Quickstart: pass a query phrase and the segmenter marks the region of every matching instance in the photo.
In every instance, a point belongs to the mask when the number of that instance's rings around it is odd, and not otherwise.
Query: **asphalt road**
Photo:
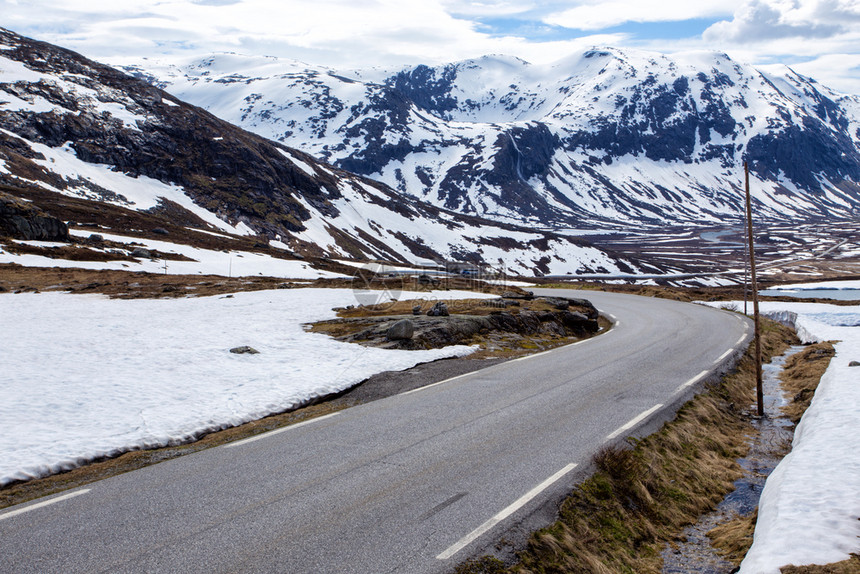
[[[43,500],[0,511],[0,573],[59,572],[113,572],[406,573],[449,573],[461,560],[490,551],[500,539],[522,541],[528,530],[551,518],[559,500],[587,472],[591,456],[603,443],[654,430],[713,372],[722,368],[752,335],[750,323],[736,315],[699,306],[627,295],[589,292],[580,293],[619,322],[610,332],[583,342],[492,367],[417,390],[347,409],[331,416],[151,466]],[[579,296],[562,289],[558,294]]]

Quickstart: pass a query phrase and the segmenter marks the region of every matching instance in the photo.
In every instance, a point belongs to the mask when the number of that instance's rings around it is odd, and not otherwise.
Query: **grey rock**
[[[446,317],[450,315],[449,311],[445,302],[440,301],[435,303],[431,309],[427,313],[427,315],[433,317],[442,316]]]
[[[421,315],[421,306],[419,305],[415,305],[412,309],[412,314],[415,315]]]
[[[157,227],[152,229],[152,233],[162,235],[168,235],[169,233],[166,229],[159,227]]]
[[[860,366],[860,362],[856,361],[852,361],[849,363],[849,367],[856,367]]]
[[[241,346],[230,349],[230,352],[236,354],[257,354],[261,353],[252,347],[248,346]]]
[[[0,236],[7,235],[14,238],[29,240],[69,241],[68,227],[64,222],[46,213],[36,206],[0,191]]]
[[[581,313],[568,311],[563,313],[562,321],[565,326],[566,327],[575,331],[597,332],[599,328],[598,322],[596,320],[588,318],[587,316]]]
[[[533,292],[529,291],[522,293],[515,292],[511,291],[504,291],[501,296],[502,298],[507,299],[529,300],[533,300],[534,296]]]
[[[91,241],[96,242],[100,242],[104,241],[104,239],[102,235],[93,233],[95,234],[92,234],[87,238]]]
[[[149,250],[142,248],[135,248],[131,253],[131,257],[144,258],[151,258],[151,253]]]
[[[389,341],[400,340],[407,340],[412,339],[415,331],[415,327],[413,321],[409,319],[403,319],[398,321],[388,329],[386,337]]]

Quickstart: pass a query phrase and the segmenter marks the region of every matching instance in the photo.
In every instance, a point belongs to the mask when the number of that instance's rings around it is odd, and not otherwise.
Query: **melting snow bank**
[[[474,347],[456,346],[424,351],[384,350],[339,342],[321,334],[306,332],[301,324],[336,317],[331,308],[355,303],[352,291],[340,289],[299,289],[237,293],[233,296],[146,300],[113,300],[100,296],[56,293],[0,295],[0,310],[4,335],[0,381],[0,485],[70,469],[94,459],[134,449],[156,447],[192,440],[204,432],[231,427],[303,404],[315,398],[341,391],[380,371],[406,369],[421,362],[470,354]],[[477,293],[448,291],[432,293],[403,293],[403,298],[433,297],[443,299],[487,297]],[[261,354],[232,354],[228,349],[244,345],[254,346]]]
[[[810,406],[796,428],[791,451],[768,478],[761,496],[753,545],[741,566],[740,574],[778,574],[781,566],[790,565],[828,564],[845,560],[860,549],[860,445],[860,367],[850,367],[849,363],[860,358],[860,307],[843,307],[825,304],[770,302],[761,302],[762,314],[796,313],[795,322],[799,336],[806,342],[837,340],[836,353],[823,377]],[[710,303],[718,307],[727,303]]]

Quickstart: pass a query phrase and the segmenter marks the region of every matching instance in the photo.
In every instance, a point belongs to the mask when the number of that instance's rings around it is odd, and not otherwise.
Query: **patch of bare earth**
[[[437,348],[454,344],[477,345],[480,349],[471,357],[480,359],[497,358],[512,358],[557,347],[590,337],[609,328],[611,324],[586,300],[565,300],[549,298],[534,298],[518,295],[516,299],[464,299],[445,301],[448,316],[431,316],[427,314],[439,302],[435,299],[414,299],[385,304],[338,309],[338,319],[317,322],[310,326],[311,331],[325,333],[339,340],[384,348],[415,349]],[[388,332],[397,322],[408,321],[414,334],[407,338],[391,340]]]

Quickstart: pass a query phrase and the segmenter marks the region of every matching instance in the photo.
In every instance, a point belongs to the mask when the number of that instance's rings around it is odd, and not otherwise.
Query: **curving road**
[[[411,574],[449,572],[461,560],[488,552],[501,539],[521,541],[529,530],[551,519],[559,499],[586,473],[591,455],[604,443],[655,429],[711,374],[726,366],[752,335],[749,321],[730,313],[678,302],[607,293],[536,290],[540,293],[588,297],[603,313],[616,317],[617,326],[601,337],[520,359],[261,436],[175,459],[44,500],[0,511],[0,572],[151,572],[368,573],[401,572]]]

